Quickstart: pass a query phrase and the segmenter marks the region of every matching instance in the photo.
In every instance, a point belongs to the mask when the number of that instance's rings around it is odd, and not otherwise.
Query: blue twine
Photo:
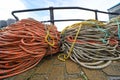
[[[120,39],[120,25],[118,19],[116,19],[117,24],[118,26],[117,25],[118,29],[118,39]]]
[[[100,39],[102,42],[106,44],[107,42],[107,40],[105,39]]]
[[[97,25],[96,25],[98,29],[99,30],[105,33],[105,37],[103,39],[99,39],[102,40],[103,43],[107,43],[106,37],[107,38],[109,36],[109,32],[105,29],[101,28]]]

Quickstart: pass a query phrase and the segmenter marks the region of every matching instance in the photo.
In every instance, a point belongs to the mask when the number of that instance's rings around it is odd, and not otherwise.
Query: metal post
[[[97,14],[98,10],[95,10],[95,20],[98,20],[98,15]]]
[[[50,11],[50,21],[54,26],[54,16],[53,7],[49,7]]]

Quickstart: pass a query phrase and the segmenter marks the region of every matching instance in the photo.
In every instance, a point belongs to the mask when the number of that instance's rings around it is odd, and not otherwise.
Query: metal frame
[[[120,15],[120,13],[114,13],[102,11],[90,9],[81,7],[50,7],[46,8],[40,8],[32,9],[20,10],[12,11],[12,13],[11,13],[18,22],[19,18],[14,14],[17,13],[25,12],[38,11],[49,10],[50,14],[50,20],[44,21],[41,22],[51,22],[53,25],[55,22],[66,21],[84,21],[84,19],[69,19],[59,20],[55,20],[54,17],[54,10],[68,9],[76,9],[83,10],[90,11],[95,13],[95,19],[98,20],[98,14],[96,13],[101,13],[115,15]]]

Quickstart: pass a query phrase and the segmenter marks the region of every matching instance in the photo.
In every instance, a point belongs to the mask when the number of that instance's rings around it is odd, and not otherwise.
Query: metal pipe
[[[95,12],[95,20],[98,20],[97,9]]]
[[[114,13],[102,11],[90,9],[81,7],[51,7],[47,8],[40,8],[32,9],[20,10],[12,11],[12,14],[16,20],[20,20],[19,19],[15,14],[16,13],[27,12],[36,11],[49,10],[50,12],[50,22],[54,24],[55,20],[54,19],[54,10],[65,9],[79,9],[89,11],[95,12],[95,19],[98,19],[98,17],[97,13],[112,14],[113,15],[120,15],[120,13]],[[60,21],[61,21],[61,20],[60,19]]]
[[[50,13],[50,21],[54,26],[54,14],[53,7],[49,7]]]
[[[54,22],[58,22],[65,21],[85,21],[85,19],[62,19],[60,20],[54,20]],[[48,21],[40,21],[43,22],[51,22],[51,20],[46,20]],[[104,21],[103,20],[103,22],[104,22]]]
[[[16,13],[29,12],[34,11],[38,11],[49,10],[51,8],[38,8],[34,9],[31,9],[19,10],[12,11],[11,13],[18,22],[19,18],[14,14]]]

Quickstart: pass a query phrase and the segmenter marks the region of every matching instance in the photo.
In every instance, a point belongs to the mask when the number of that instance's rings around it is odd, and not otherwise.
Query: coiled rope
[[[118,45],[118,41],[116,39],[112,38],[109,36],[110,34],[106,28],[105,29],[106,24],[103,23],[95,20],[90,20],[86,21],[74,24],[65,28],[61,34],[61,41],[62,45],[61,50],[67,54],[62,54],[58,56],[59,59],[63,61],[64,61],[70,57],[70,59],[84,67],[92,69],[100,69],[105,67],[109,65],[112,61],[112,60],[116,60],[120,59],[120,51],[117,50]]]
[[[106,27],[109,31],[110,33],[111,31],[111,36],[117,37],[115,38],[118,40],[120,40],[120,16],[118,16],[116,17],[111,19],[106,26]]]
[[[4,78],[10,77],[23,72],[29,69],[30,69],[39,63],[40,61],[44,56],[54,54],[58,52],[59,50],[59,44],[58,44],[60,39],[59,32],[58,32],[56,27],[52,25],[49,25],[43,24],[35,20],[31,19],[24,19],[20,21],[19,21],[16,23],[9,26],[5,28],[0,31],[0,80]]]
[[[117,50],[119,50],[120,52],[120,16],[119,16],[112,18],[107,24],[106,26],[107,30],[111,33],[110,36],[115,38],[118,42],[118,46]]]

